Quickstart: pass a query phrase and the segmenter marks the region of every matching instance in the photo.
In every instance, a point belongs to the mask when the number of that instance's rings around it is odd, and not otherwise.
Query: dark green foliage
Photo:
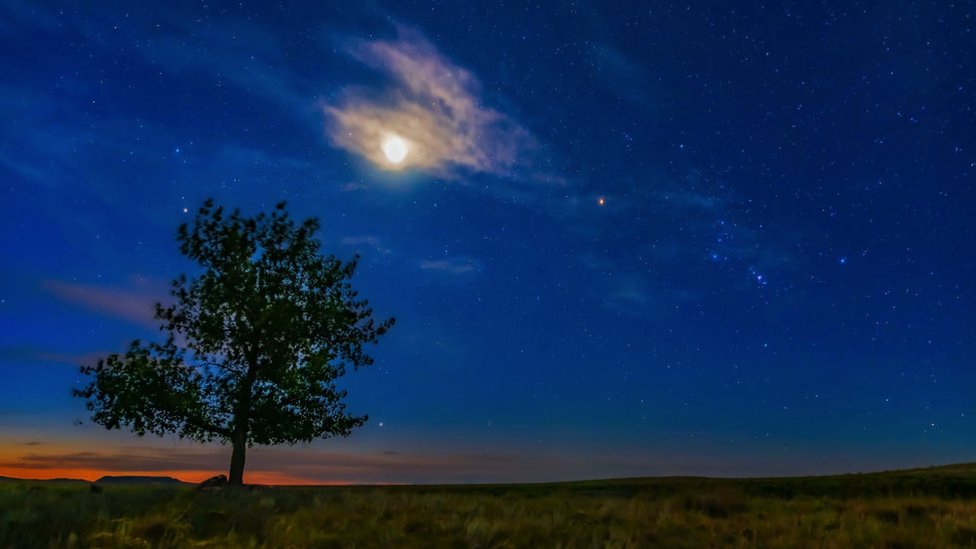
[[[236,210],[228,215],[209,200],[201,207],[193,224],[179,226],[177,239],[182,253],[199,264],[203,271],[193,279],[182,275],[173,282],[171,292],[175,302],[168,307],[157,303],[155,315],[167,337],[164,343],[133,342],[126,353],[110,355],[93,366],[82,366],[82,372],[93,377],[91,383],[73,394],[86,399],[94,421],[110,429],[126,427],[141,435],[174,433],[180,437],[203,441],[217,440],[234,444],[230,483],[240,484],[246,446],[304,442],[335,436],[345,436],[367,419],[347,413],[343,400],[346,394],[334,384],[349,366],[357,368],[374,362],[364,349],[393,326],[393,318],[376,322],[368,305],[349,284],[357,261],[344,262],[332,256],[323,257],[314,235],[320,226],[316,218],[294,224],[280,202],[270,215],[243,216]]]

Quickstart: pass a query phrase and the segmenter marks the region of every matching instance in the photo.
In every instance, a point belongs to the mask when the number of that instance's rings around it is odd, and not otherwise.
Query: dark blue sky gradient
[[[672,473],[769,474],[862,470],[976,460],[976,185],[976,11],[971,3],[855,2],[714,5],[539,2],[535,5],[372,3],[201,4],[107,3],[85,7],[5,0],[0,3],[0,185],[0,258],[0,470],[58,469],[60,456],[91,452],[87,467],[113,470],[125,454],[163,447],[169,471],[197,447],[73,425],[86,411],[68,392],[81,380],[76,364],[121,349],[133,338],[153,338],[151,303],[165,298],[168,280],[194,268],[179,256],[173,235],[206,197],[253,214],[285,199],[294,215],[321,217],[324,249],[343,257],[363,254],[355,283],[380,315],[396,315],[397,327],[375,348],[376,366],[346,376],[351,410],[370,414],[370,422],[351,437],[269,454],[263,467],[307,480],[398,481],[523,480]],[[499,114],[508,130],[489,129],[472,140],[488,159],[480,166],[459,161],[390,171],[336,141],[327,111],[364,101],[389,106],[405,95],[403,78],[356,52],[364,44],[395,43],[399,38],[456,75],[463,69],[478,111]],[[353,474],[298,464],[319,452],[345,452],[365,465]]]

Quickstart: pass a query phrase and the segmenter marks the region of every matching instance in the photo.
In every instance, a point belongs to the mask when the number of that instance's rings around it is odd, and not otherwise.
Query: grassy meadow
[[[91,492],[88,485],[21,481],[0,483],[0,548],[69,547],[547,547],[947,547],[976,547],[976,464],[896,472],[822,477],[759,479],[657,478],[523,485],[339,487],[260,487],[198,491],[193,487],[105,486],[100,493]]]

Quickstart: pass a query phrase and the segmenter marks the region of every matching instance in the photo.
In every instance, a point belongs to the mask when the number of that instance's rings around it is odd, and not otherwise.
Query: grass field
[[[101,493],[91,493],[87,485],[16,482],[0,483],[0,547],[646,547],[976,547],[976,464],[884,473],[822,477],[735,480],[692,478],[631,479],[528,485],[343,487],[294,487],[199,491],[191,487],[106,486]]]

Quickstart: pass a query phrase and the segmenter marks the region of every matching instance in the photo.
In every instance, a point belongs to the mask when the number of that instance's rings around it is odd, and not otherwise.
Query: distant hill
[[[167,476],[103,476],[94,483],[105,485],[138,485],[142,484],[155,485],[182,485],[187,483],[175,478]],[[43,479],[31,479],[0,476],[0,482],[24,482],[47,483],[78,483],[91,484],[87,480],[67,478]]]
[[[175,478],[166,476],[104,476],[95,481],[96,484],[108,485],[119,484],[143,484],[166,485],[181,485],[186,483]]]
[[[86,483],[88,482],[80,479],[63,478],[47,479],[28,479],[0,476],[0,482],[23,482],[27,481],[32,482],[40,482],[63,483]]]

